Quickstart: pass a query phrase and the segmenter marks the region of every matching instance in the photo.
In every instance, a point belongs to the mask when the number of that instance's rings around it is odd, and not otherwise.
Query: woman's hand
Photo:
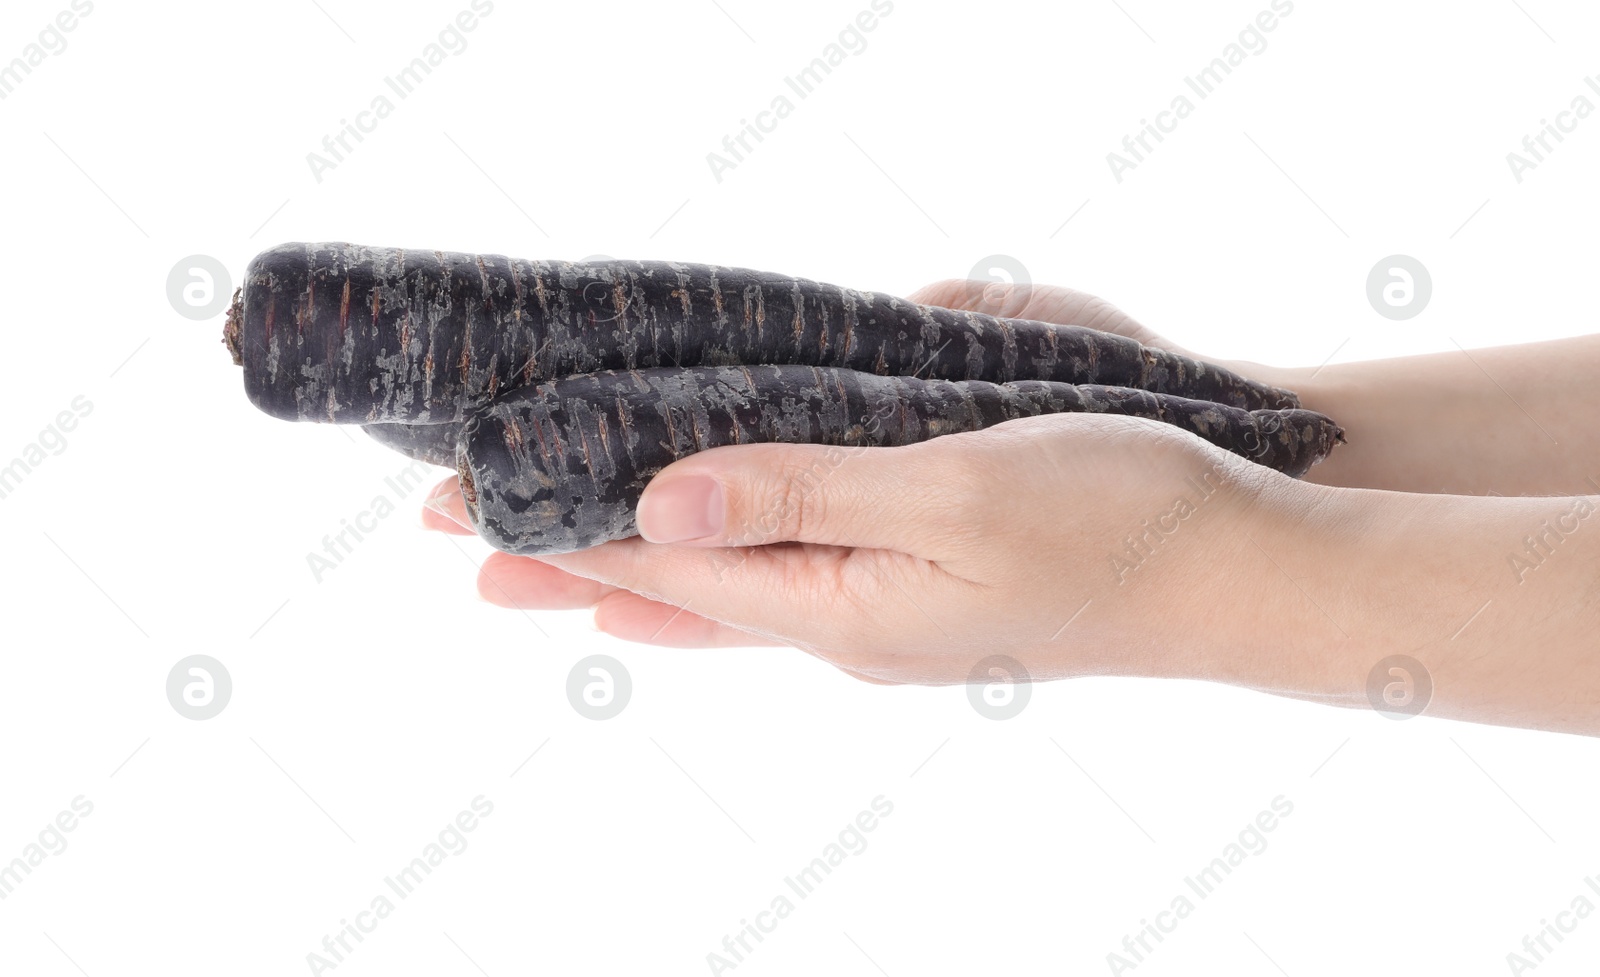
[[[596,623],[606,630],[609,616],[658,601],[813,654],[852,673],[885,681],[939,684],[967,682],[981,659],[1004,652],[1040,679],[1082,674],[1203,674],[1221,636],[1203,627],[1248,565],[1260,563],[1248,539],[1270,537],[1284,520],[1283,494],[1301,486],[1167,425],[1124,417],[1069,414],[1030,418],[904,447],[853,450],[806,445],[755,445],[707,450],[670,466],[648,486],[638,508],[641,537],[540,560],[622,590],[603,599]]]
[[[624,639],[666,646],[707,647],[794,644],[798,639],[781,628],[758,627],[749,622],[717,618],[703,599],[690,608],[666,599],[664,592],[645,590],[664,599],[653,599],[635,591],[646,586],[636,578],[632,587],[583,564],[586,555],[532,559],[494,553],[485,562],[478,581],[480,597],[494,604],[523,609],[592,609],[596,628]],[[1098,297],[1063,287],[949,280],[920,289],[909,298],[925,304],[1061,323],[1085,325],[1179,352],[1186,352]],[[1214,481],[1217,458],[1232,466],[1238,460],[1165,425],[1133,419],[1067,417],[1038,420],[1057,427],[1030,429],[1029,437],[1049,438],[1061,451],[1077,435],[1100,440],[1154,438],[1157,445],[1183,445],[1212,459],[1201,464],[1199,454],[1188,459],[1193,470]],[[1094,554],[1092,562],[1103,578],[1116,579],[1116,567],[1132,568],[1125,574],[1130,580],[1146,568],[1139,554],[1158,550],[1168,535],[1145,524],[1166,517],[1168,526],[1184,520],[1171,515],[1179,496],[1161,499],[1152,511],[1128,517],[1114,548],[1122,553],[1114,562],[1112,548]],[[431,495],[422,520],[430,529],[471,535],[454,477],[439,484]],[[827,562],[841,573],[866,574],[881,587],[893,582],[856,557],[844,561],[832,553]],[[981,445],[1007,443],[1012,454],[1027,455],[1030,449],[1008,433],[960,435]],[[1115,527],[1116,518],[1079,498],[1069,511],[1079,520],[1091,515]],[[953,666],[942,669],[938,677],[875,679],[881,681],[967,681]],[[1136,457],[1108,447],[1113,467],[1137,463]],[[905,510],[891,486],[882,504],[893,510]],[[760,559],[797,559],[793,554],[776,547]],[[802,446],[768,446],[797,455],[812,450]],[[866,672],[840,664],[857,677],[874,681]],[[818,449],[812,454],[834,456],[845,449]],[[1062,485],[1054,486],[1060,498],[1071,498]],[[991,635],[988,624],[979,624],[977,632]],[[1246,466],[1243,470],[1252,478],[1258,474]],[[1086,613],[1073,627],[1090,620]],[[684,462],[657,478],[661,481]],[[657,496],[646,491],[645,501]]]
[[[670,646],[795,645],[872,682],[960,683],[990,655],[1009,655],[1037,679],[1096,673],[1205,678],[1348,707],[1377,705],[1399,659],[1427,681],[1429,714],[1600,735],[1600,661],[1590,652],[1600,610],[1592,592],[1600,557],[1591,526],[1600,498],[1469,498],[1413,492],[1600,493],[1600,475],[1583,464],[1600,453],[1590,377],[1600,368],[1600,337],[1290,372],[1230,363],[1243,373],[1299,391],[1307,406],[1338,418],[1352,441],[1302,482],[1256,466],[1166,424],[1108,415],[1046,415],[899,448],[843,449],[804,445],[749,445],[704,451],[668,467],[647,487],[638,510],[643,537],[538,560],[494,552],[479,571],[479,593],[494,604],[525,608],[594,608],[596,627],[619,638]],[[919,302],[1095,325],[1155,345],[1179,349],[1092,295],[1046,287],[944,282],[916,293]],[[454,477],[430,496],[423,522],[433,528],[471,534]],[[1409,491],[1357,491],[1310,484],[1317,479]]]
[[[665,646],[716,647],[784,644],[783,640],[745,631],[664,602],[640,599],[628,589],[567,572],[554,564],[495,553],[485,563],[478,582],[480,597],[489,602],[510,608],[551,610],[593,608],[595,627],[620,638]],[[1065,287],[947,279],[924,287],[907,297],[922,304],[1056,323],[1085,325],[1179,353],[1187,353],[1099,297]],[[430,495],[422,519],[425,527],[452,534],[472,535],[454,477],[441,482]]]
[[[496,605],[524,609],[595,609],[596,626],[618,636],[661,645],[699,647],[769,645],[781,642],[733,628],[666,604],[628,599],[634,595],[624,589],[565,572],[554,565],[494,554],[479,579],[480,597]],[[946,279],[917,290],[908,298],[923,304],[1065,324],[1081,324],[1180,353],[1186,352],[1098,297],[1065,287]],[[441,482],[431,494],[422,518],[425,527],[447,533],[472,535],[454,478]]]
[[[532,559],[496,554],[486,560],[479,591],[492,601],[517,603],[516,594],[595,601],[597,627],[619,637],[665,644],[751,644],[746,635],[799,647],[853,674],[880,681],[940,684],[967,682],[981,659],[1002,653],[1018,660],[1034,679],[1090,674],[1152,674],[1212,677],[1230,638],[1218,610],[1244,593],[1265,565],[1255,544],[1274,545],[1309,488],[1158,422],[1109,415],[1063,414],[1023,419],[905,447],[852,449],[807,445],[749,445],[706,450],[676,463],[652,480],[638,505],[641,536],[570,554]]]

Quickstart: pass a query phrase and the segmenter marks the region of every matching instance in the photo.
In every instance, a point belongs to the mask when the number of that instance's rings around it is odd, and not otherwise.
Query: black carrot
[[[635,534],[634,509],[646,483],[667,464],[697,451],[730,444],[776,442],[874,446],[905,445],[945,434],[976,430],[1019,417],[1056,412],[1102,412],[1142,417],[1174,424],[1223,448],[1296,477],[1324,458],[1344,434],[1327,416],[1301,409],[1251,410],[1134,389],[1034,381],[1001,384],[888,377],[840,369],[765,365],[609,372],[575,376],[513,391],[478,412],[462,433],[456,463],[473,528],[494,547],[521,555],[568,552]]]
[[[224,341],[244,371],[247,394],[261,410],[285,419],[345,423],[461,421],[496,396],[521,386],[607,369],[769,364],[811,365],[936,379],[1002,381],[1035,380],[1131,387],[1251,409],[1298,407],[1293,393],[1247,380],[1230,371],[1083,326],[1064,326],[919,305],[901,298],[752,270],[670,262],[610,261],[588,264],[338,244],[287,244],[265,251],[252,260],[225,324]]]

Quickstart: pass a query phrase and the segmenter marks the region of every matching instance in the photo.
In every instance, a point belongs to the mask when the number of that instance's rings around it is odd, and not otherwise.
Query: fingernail
[[[999,307],[1004,306],[1011,293],[1012,287],[1011,283],[1003,282],[992,282],[984,286],[981,295],[982,301],[987,305]]]
[[[637,522],[640,533],[648,542],[669,543],[701,539],[719,533],[724,524],[724,500],[722,488],[716,480],[705,476],[684,476],[647,488],[637,510]]]
[[[423,500],[423,504],[426,508],[452,521],[469,530],[474,529],[466,513],[464,502],[458,491],[449,491],[431,495]]]

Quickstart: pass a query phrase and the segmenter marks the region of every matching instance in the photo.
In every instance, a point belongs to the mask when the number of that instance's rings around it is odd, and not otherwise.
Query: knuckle
[[[836,548],[817,548],[800,545],[779,544],[766,549],[774,571],[770,577],[773,598],[815,608],[828,608],[828,613],[819,615],[807,623],[807,630],[824,643],[842,646],[874,642],[876,629],[884,611],[881,580],[872,571],[864,571],[861,562],[848,551]]]
[[[808,529],[822,523],[828,510],[827,487],[829,469],[821,454],[814,452],[780,452],[772,461],[749,470],[734,488],[736,496],[729,509],[735,514],[736,525],[730,527],[730,534],[739,545],[754,545],[781,540],[803,538]]]
[[[964,440],[966,435],[953,435],[926,443],[935,450],[927,452],[927,465],[909,476],[925,483],[922,490],[911,494],[906,513],[907,518],[945,535],[962,535],[1000,508],[996,504],[996,492],[1006,469],[996,452],[982,450],[978,439]],[[947,445],[939,445],[938,441],[949,441]]]

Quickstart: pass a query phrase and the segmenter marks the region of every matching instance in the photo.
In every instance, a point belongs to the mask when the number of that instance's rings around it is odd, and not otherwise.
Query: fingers
[[[781,643],[715,622],[669,604],[657,602],[622,589],[567,572],[534,559],[497,552],[487,558],[480,569],[477,583],[479,595],[489,603],[514,609],[533,610],[569,610],[593,608],[595,628],[620,639],[669,647],[754,647],[775,646]]]
[[[909,299],[919,303],[975,312],[1005,318],[1020,318],[1064,325],[1078,325],[1134,339],[1142,344],[1190,356],[1194,354],[1161,336],[1112,304],[1092,294],[1060,286],[975,280],[952,280],[935,282],[913,293]]]
[[[950,434],[904,447],[851,449],[792,444],[756,444],[711,449],[677,461],[657,475],[645,489],[636,515],[642,537],[618,540],[577,552],[540,556],[551,565],[814,651],[859,644],[890,625],[885,611],[969,594],[991,562],[995,536],[1027,532],[1028,519],[1017,517],[1018,493],[1039,480],[1038,431],[1023,419],[980,432]]]
[[[927,443],[891,448],[847,448],[800,444],[753,444],[710,449],[676,461],[648,483],[637,508],[638,530],[645,540],[655,543],[678,543],[699,547],[736,547],[791,542],[874,549],[903,549],[928,538],[920,528],[933,516],[962,506],[960,468],[938,470],[929,461],[931,457],[950,454]]]
[[[594,624],[600,631],[623,640],[664,647],[687,648],[765,647],[784,647],[782,643],[701,617],[683,609],[644,598],[626,591],[618,591],[599,602],[594,609]],[[902,683],[877,677],[864,672],[836,665],[840,671],[853,678],[874,685],[898,685]]]
[[[907,298],[912,302],[1009,318],[1024,318],[1032,295],[1032,286],[1026,283],[1018,284],[996,281],[949,279],[933,283],[915,291]],[[1032,317],[1039,318],[1035,312]]]
[[[527,558],[494,553],[484,562],[478,589],[485,599],[500,606],[540,609],[575,608],[608,603],[599,614],[602,626],[632,640],[699,646],[748,646],[756,634],[815,653],[883,639],[893,628],[883,609],[943,598],[979,587],[941,567],[939,561],[967,558],[1005,504],[1005,493],[1016,483],[994,464],[993,452],[962,450],[990,432],[951,435],[904,447],[853,449],[797,444],[754,444],[711,449],[678,461],[649,482],[637,511],[640,530],[656,539],[687,537],[691,542],[673,546],[634,536],[576,552]],[[848,658],[835,662],[861,672],[864,663]],[[449,511],[455,501],[444,491],[440,505]],[[632,600],[618,593],[625,590],[657,605]]]
[[[751,578],[769,581],[790,576],[800,567],[819,562],[795,546],[776,545],[732,551],[654,546],[637,538],[613,542],[581,553],[536,558],[493,552],[482,562],[476,583],[480,598],[497,606],[527,610],[560,610],[592,608],[595,628],[620,639],[665,647],[694,648],[771,647],[789,644],[754,631],[739,628],[687,610],[692,597],[675,604],[632,591],[628,582],[659,579],[660,565],[641,562],[627,555],[645,546],[658,554],[674,549],[685,572],[665,575],[720,589],[721,575],[749,562]],[[465,511],[456,480],[447,478],[430,492],[423,511],[424,525],[450,532],[472,532],[465,525]],[[898,683],[834,663],[844,673],[870,684],[891,685]],[[803,487],[786,487],[781,491],[816,490],[817,483],[808,481]],[[801,466],[801,473],[816,478],[821,468]],[[735,489],[734,498],[749,498],[749,494]],[[812,448],[816,446],[744,446]],[[782,506],[773,511],[784,517]],[[839,555],[850,552],[841,545]]]
[[[496,553],[485,560],[478,579],[479,596],[496,605],[517,609],[562,610],[592,607],[594,628],[617,639],[661,647],[682,648],[785,647],[785,643],[718,622],[678,607],[572,574],[529,558]],[[849,676],[874,685],[896,685],[901,684],[842,666],[835,666]]]
[[[762,647],[783,647],[782,643],[701,617],[685,610],[644,598],[626,591],[617,591],[599,602],[594,609],[594,622],[597,629],[619,639],[663,647],[688,648]],[[900,683],[841,666],[835,666],[846,675],[869,684],[892,686]]]
[[[531,610],[569,610],[589,608],[619,588],[573,574],[531,558],[514,556],[496,551],[484,560],[478,574],[477,587],[480,597],[491,604],[514,609]]]
[[[904,683],[879,678],[857,671],[840,666],[836,666],[842,672],[860,681],[870,684],[885,686],[896,686],[901,685]]]
[[[594,625],[600,631],[623,640],[666,647],[685,648],[769,647],[781,646],[779,642],[725,625],[672,605],[658,602],[624,590],[615,590],[594,605]]]
[[[782,644],[768,638],[723,625],[669,604],[635,594],[626,588],[562,569],[544,560],[495,551],[483,560],[476,580],[479,597],[495,606],[524,610],[572,610],[595,608],[596,628],[625,640],[676,647],[756,647]],[[461,505],[459,494],[450,499],[453,483],[439,486],[439,510],[456,511]],[[431,509],[427,513],[455,527],[455,522]]]
[[[895,655],[883,650],[906,640],[908,631],[920,631],[930,610],[964,605],[987,594],[986,586],[956,576],[933,563],[895,551],[785,543],[739,548],[710,548],[654,544],[632,537],[578,552],[541,557],[577,574],[598,579],[638,594],[814,654],[836,665],[875,675],[896,665]],[[928,638],[932,644],[949,638],[942,633]]]
[[[484,561],[477,582],[479,595],[490,603],[504,607],[527,610],[568,610],[593,608],[595,628],[623,640],[669,647],[753,647],[776,646],[779,642],[742,631],[610,585],[572,574],[534,559],[496,552]]]
[[[476,535],[471,527],[460,492],[458,476],[451,476],[438,483],[424,499],[421,520],[424,528],[456,535]]]
[[[513,556],[499,551],[489,554],[480,567],[477,582],[478,595],[484,600],[501,607],[525,610],[564,610],[588,608],[618,588],[573,574],[530,558]],[[467,517],[457,478],[452,476],[437,484],[425,499],[421,517],[424,528],[456,535],[474,535]]]

